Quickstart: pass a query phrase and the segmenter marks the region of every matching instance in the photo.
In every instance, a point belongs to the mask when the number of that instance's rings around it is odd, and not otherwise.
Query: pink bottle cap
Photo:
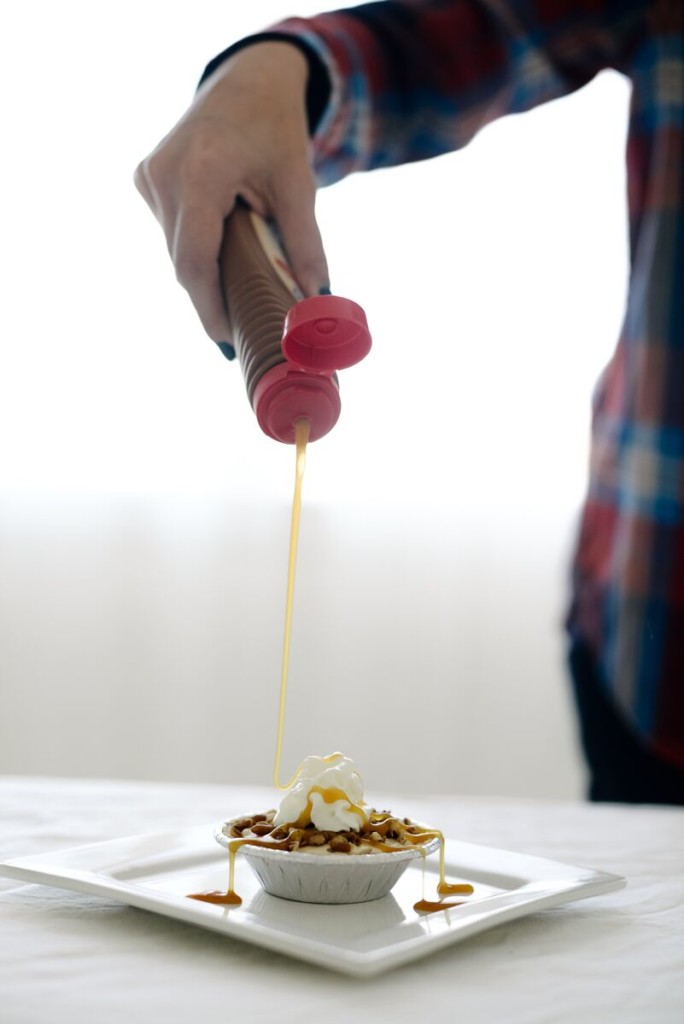
[[[284,324],[282,350],[286,362],[276,364],[264,373],[255,386],[252,403],[261,429],[268,435],[285,443],[295,443],[295,425],[298,419],[308,419],[310,426],[309,440],[314,441],[328,433],[338,420],[341,408],[339,392],[334,372],[349,367],[364,358],[372,345],[364,310],[351,300],[331,295],[323,295],[300,300],[289,309]]]
[[[282,347],[283,354],[291,362],[306,369],[328,373],[350,367],[365,357],[371,348],[371,338],[363,308],[351,300],[333,295],[322,295],[301,300],[291,307],[285,319]]]

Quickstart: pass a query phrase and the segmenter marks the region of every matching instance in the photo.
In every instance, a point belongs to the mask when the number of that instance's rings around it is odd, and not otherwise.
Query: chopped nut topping
[[[252,826],[252,832],[257,836],[261,837],[272,833],[273,829],[273,823],[263,819]]]
[[[380,844],[383,850],[390,848],[402,849],[412,844],[408,837],[421,836],[425,830],[407,818],[399,819],[387,811],[370,811],[367,820],[359,830],[350,829],[339,832],[316,829],[310,821],[304,826],[289,824],[274,826],[275,809],[268,812],[246,816],[235,821],[225,832],[231,837],[245,839],[245,834],[250,832],[259,839],[270,840],[282,844],[279,848],[291,851],[311,847],[336,853],[351,853],[354,849],[361,854],[373,853],[375,844]]]
[[[342,835],[339,835],[330,840],[329,847],[331,852],[342,853],[349,853],[352,847],[350,842]]]
[[[308,845],[313,846],[321,846],[325,845],[328,841],[326,837],[323,833],[319,832],[313,832],[308,838]]]

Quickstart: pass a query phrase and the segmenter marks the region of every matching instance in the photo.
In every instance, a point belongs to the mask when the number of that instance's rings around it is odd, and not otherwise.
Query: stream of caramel
[[[291,521],[286,598],[285,618],[281,673],[279,707],[273,778],[276,789],[284,790],[290,788],[298,775],[299,767],[288,783],[280,784],[280,771],[285,719],[295,578],[301,508],[302,487],[306,458],[306,450],[310,432],[310,422],[303,418],[296,421],[294,430],[296,450],[295,480]],[[234,890],[235,857],[239,848],[247,843],[278,848],[287,844],[266,840],[236,839],[228,843],[229,866],[228,890],[189,894],[189,898],[208,903],[229,906],[241,905],[242,899]]]
[[[310,422],[305,419],[298,419],[295,425],[296,465],[290,536],[284,634],[281,673],[278,721],[273,777],[275,788],[282,790],[290,788],[297,776],[299,769],[287,783],[281,784],[280,775],[288,680],[292,616],[301,506],[302,487],[306,458],[306,451],[310,430]]]

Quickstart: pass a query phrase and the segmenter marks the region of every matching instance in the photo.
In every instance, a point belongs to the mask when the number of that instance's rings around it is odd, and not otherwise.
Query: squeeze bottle
[[[363,359],[372,345],[364,310],[352,300],[328,294],[305,298],[296,281],[275,233],[264,219],[243,205],[238,205],[226,220],[221,255],[221,278],[237,357],[241,366],[249,399],[261,428],[269,437],[293,445],[295,423],[302,418],[309,421],[309,440],[313,441],[327,434],[337,422],[341,407],[337,372]]]

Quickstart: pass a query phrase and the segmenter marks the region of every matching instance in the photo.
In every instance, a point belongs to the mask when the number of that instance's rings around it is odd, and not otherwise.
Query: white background
[[[172,272],[161,232],[131,183],[134,167],[181,115],[206,61],[234,40],[289,13],[314,13],[320,4],[190,2],[118,4],[114,9],[81,2],[16,4],[5,21],[0,62],[5,109],[3,119],[0,351],[0,772],[267,783],[271,781],[294,453],[260,434],[239,375],[208,342]],[[342,375],[343,416],[332,434],[310,447],[304,493],[284,771],[307,753],[341,749],[353,756],[373,789],[575,797],[582,792],[582,776],[563,664],[567,568],[585,481],[590,392],[618,337],[627,274],[623,154],[628,91],[625,81],[609,72],[573,97],[489,127],[463,152],[424,164],[355,177],[320,194],[318,212],[336,290],[364,306],[375,340],[369,359]]]

